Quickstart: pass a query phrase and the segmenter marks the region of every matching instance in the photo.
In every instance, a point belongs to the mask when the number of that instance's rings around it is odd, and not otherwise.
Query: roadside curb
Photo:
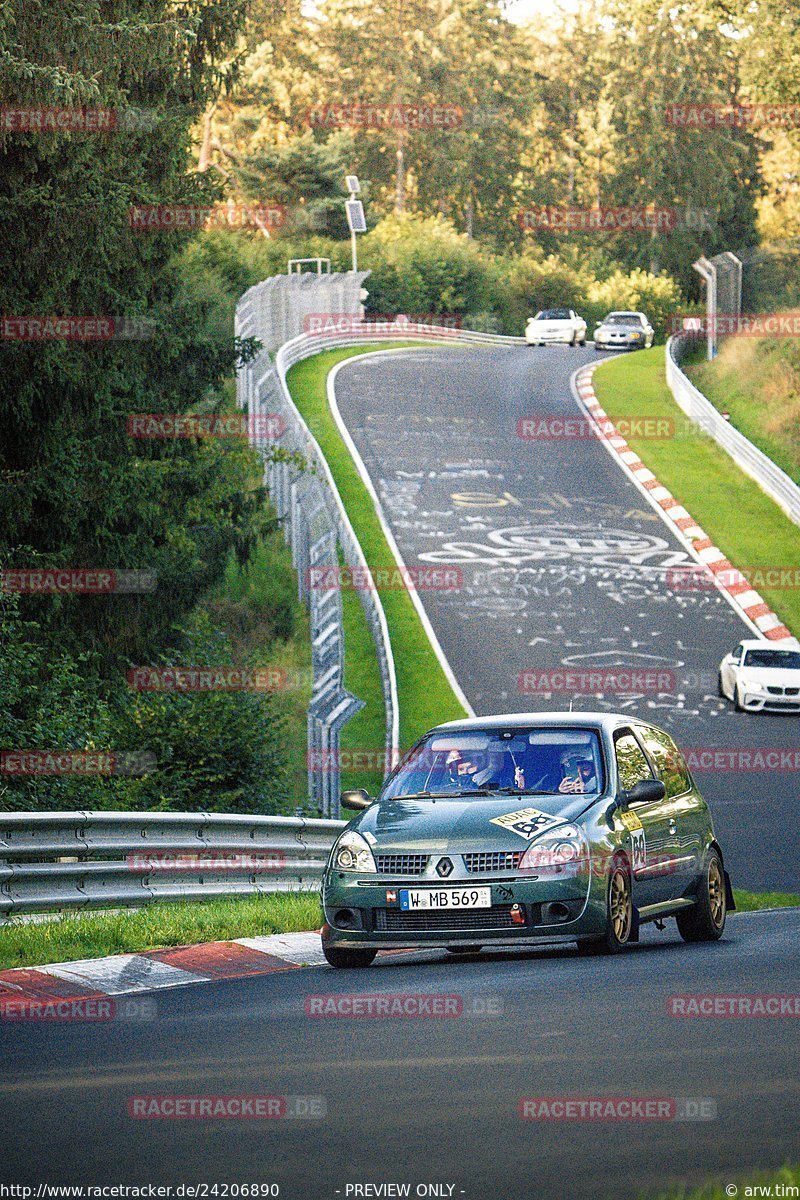
[[[689,543],[697,559],[710,573],[716,586],[753,627],[764,637],[771,640],[781,640],[793,637],[791,632],[750,584],[745,575],[738,571],[673,495],[641,461],[638,455],[620,434],[598,400],[593,387],[592,375],[600,363],[590,363],[579,369],[574,375],[574,385],[579,400],[595,423],[597,435],[616,456],[622,466],[640,488],[648,493],[652,501],[683,540]]]
[[[0,971],[0,1021],[91,1019],[108,1020],[115,1016],[144,1019],[150,1015],[145,1005],[137,1009],[136,1002],[115,1008],[115,998],[196,984],[256,977],[308,967],[327,966],[321,947],[320,930],[191,945]],[[731,913],[732,918],[785,914],[798,909],[787,906]],[[418,953],[420,948],[398,948],[381,952],[386,958]],[[513,949],[505,945],[495,949]]]
[[[26,1019],[35,1016],[56,1019],[63,1014],[63,1007],[102,999],[219,980],[258,976],[310,966],[325,965],[319,930],[198,944],[0,971],[0,1020]]]

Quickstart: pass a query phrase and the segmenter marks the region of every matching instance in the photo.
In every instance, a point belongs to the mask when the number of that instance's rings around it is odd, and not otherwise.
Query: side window
[[[634,737],[631,733],[624,733],[616,739],[615,748],[620,784],[623,789],[629,791],[638,782],[653,778],[651,769],[643,752]]]
[[[689,791],[691,783],[684,758],[670,737],[663,731],[648,727],[641,730],[647,748],[655,763],[658,775],[665,785],[667,799]]]

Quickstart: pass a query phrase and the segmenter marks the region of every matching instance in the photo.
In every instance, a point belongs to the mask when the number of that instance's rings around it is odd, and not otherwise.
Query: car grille
[[[396,854],[384,854],[376,856],[376,865],[378,874],[399,875],[419,875],[425,873],[429,860],[429,856],[421,854],[409,854],[400,853]]]
[[[467,872],[472,874],[510,870],[516,869],[523,855],[523,851],[508,851],[504,852],[476,852],[463,854],[463,861]]]
[[[409,912],[398,909],[379,908],[374,910],[375,923],[374,927],[376,931],[436,931],[487,930],[502,928],[520,928],[511,920],[511,905],[500,905],[487,909],[440,911],[432,910]]]
[[[779,695],[779,696],[784,694],[784,690],[782,687],[774,686],[767,686],[767,692],[772,695]]]
[[[800,688],[794,687],[788,687],[784,688],[779,686],[768,686],[766,690],[770,695],[781,696],[797,696],[800,692]]]

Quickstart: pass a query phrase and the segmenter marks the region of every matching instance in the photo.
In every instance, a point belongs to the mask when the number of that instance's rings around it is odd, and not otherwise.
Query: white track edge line
[[[342,368],[365,359],[414,352],[405,347],[360,354],[344,360],[332,367],[327,376],[326,384],[329,407],[339,432],[346,445],[360,476],[372,499],[375,513],[390,549],[400,570],[407,570],[397,543],[387,521],[377,492],[361,456],[340,413],[335,390],[336,377]],[[416,589],[406,588],[434,652],[457,699],[465,709],[469,718],[476,715],[457,679],[440,643]]]

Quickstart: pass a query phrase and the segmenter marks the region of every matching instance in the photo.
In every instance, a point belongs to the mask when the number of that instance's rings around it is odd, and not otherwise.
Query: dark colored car
[[[456,953],[475,952],[485,945],[534,943],[541,940],[575,940],[582,952],[616,953],[637,940],[641,923],[673,917],[687,942],[720,938],[733,897],[709,811],[677,746],[666,732],[642,721],[611,714],[542,713],[463,720],[438,727],[421,739],[388,779],[374,802],[361,790],[342,794],[342,806],[361,810],[334,845],[323,881],[323,949],[328,962],[337,967],[368,966],[380,948],[442,946]]]

